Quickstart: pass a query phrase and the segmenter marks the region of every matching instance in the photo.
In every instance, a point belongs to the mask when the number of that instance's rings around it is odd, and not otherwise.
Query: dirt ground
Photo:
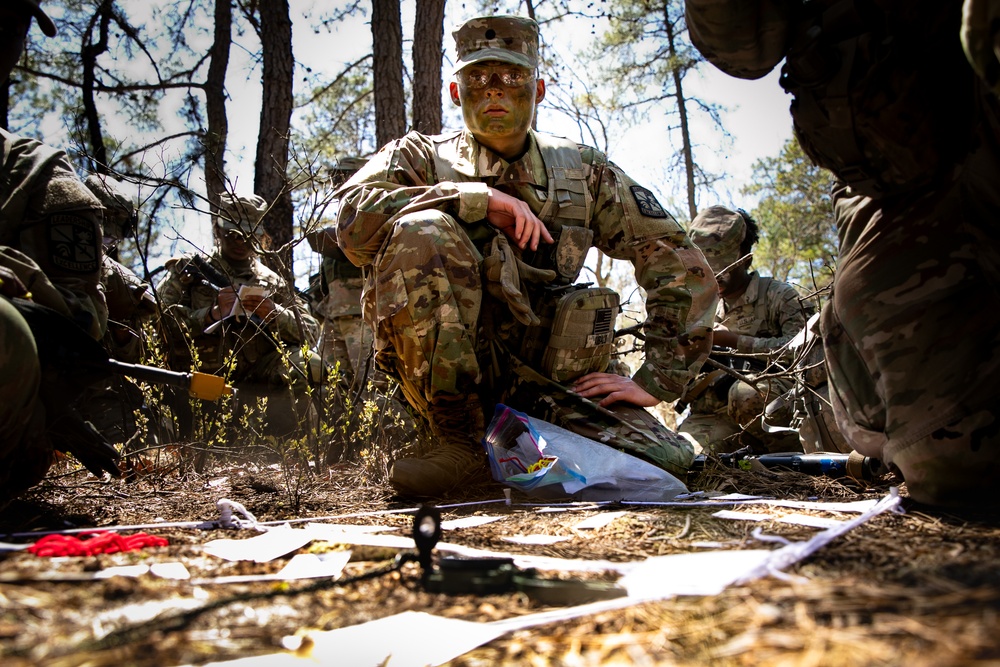
[[[904,500],[905,514],[883,513],[788,570],[789,578],[767,578],[731,587],[715,597],[681,597],[506,634],[452,661],[453,665],[654,665],[1000,665],[1000,519],[994,516],[931,511]],[[167,539],[170,546],[99,556],[52,559],[17,550],[0,556],[0,653],[3,665],[157,665],[198,664],[283,651],[283,638],[306,629],[330,630],[413,610],[470,621],[493,621],[537,612],[549,608],[522,592],[451,594],[425,592],[416,562],[394,569],[395,549],[357,546],[341,579],[219,584],[191,583],[199,578],[276,572],[292,554],[268,563],[232,562],[204,554],[201,545],[216,538],[252,537],[256,531],[160,527],[144,531]],[[49,529],[215,520],[220,497],[240,502],[261,521],[330,517],[331,522],[396,526],[408,537],[413,521],[410,503],[393,497],[389,488],[349,465],[289,482],[277,466],[216,460],[201,472],[153,471],[126,480],[100,481],[64,462],[41,485],[0,513],[0,541],[30,543],[34,538],[12,534]],[[716,509],[622,506],[549,513],[516,492],[511,505],[496,502],[441,510],[445,520],[476,515],[502,515],[501,522],[447,532],[447,541],[489,550],[619,562],[703,550],[706,542],[724,549],[776,548],[754,538],[755,529],[792,540],[808,540],[817,530],[774,521],[750,522],[713,518]],[[881,498],[889,486],[863,490],[831,480],[790,473],[709,470],[687,481],[692,490],[752,493],[789,499],[852,500]],[[115,565],[163,563],[183,562],[193,579],[188,581],[151,577],[89,579],[93,572]],[[585,533],[571,528],[577,521],[611,510],[627,512],[605,527]],[[572,538],[547,547],[503,542],[502,535],[560,535]],[[498,484],[466,489],[458,502],[494,501],[504,496]],[[734,510],[764,512],[762,505],[732,506]],[[331,543],[313,543],[312,550],[343,549]]]

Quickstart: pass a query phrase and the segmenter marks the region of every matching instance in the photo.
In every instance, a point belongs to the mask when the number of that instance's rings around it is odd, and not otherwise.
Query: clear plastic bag
[[[550,423],[532,417],[499,403],[484,438],[492,475],[495,480],[534,496],[549,498],[564,497],[588,501],[608,500],[667,501],[688,490],[683,482],[664,470],[648,462]]]

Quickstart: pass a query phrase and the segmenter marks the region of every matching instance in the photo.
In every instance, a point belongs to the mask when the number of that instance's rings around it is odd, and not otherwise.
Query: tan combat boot
[[[481,448],[477,451],[470,442],[441,441],[431,452],[421,458],[413,458],[401,459],[394,462],[390,471],[390,481],[396,491],[403,495],[440,497],[462,485],[477,479],[485,480],[484,472],[486,464],[485,452]]]
[[[401,495],[440,497],[464,484],[487,479],[487,463],[485,452],[479,442],[484,434],[484,420],[482,407],[477,396],[470,395],[463,397],[439,397],[429,408],[429,418],[431,429],[439,443],[427,454],[419,458],[408,458],[395,461],[390,471],[390,482]]]

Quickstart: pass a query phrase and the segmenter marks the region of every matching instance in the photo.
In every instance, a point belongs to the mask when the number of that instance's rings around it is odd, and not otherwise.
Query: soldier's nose
[[[504,86],[499,74],[499,73],[493,71],[487,84],[487,89],[490,90],[502,91]]]

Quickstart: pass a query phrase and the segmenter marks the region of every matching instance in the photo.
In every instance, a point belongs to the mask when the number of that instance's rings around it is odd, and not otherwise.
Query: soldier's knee
[[[755,387],[743,382],[737,381],[730,387],[728,395],[728,416],[736,423],[744,426],[761,415],[764,407],[764,398]]]
[[[41,374],[36,344],[28,324],[14,306],[5,299],[0,299],[0,380],[3,388],[5,405],[16,407],[23,403],[23,398],[19,402],[13,395],[20,397],[37,395]]]
[[[442,237],[459,236],[467,236],[458,221],[452,216],[441,211],[432,209],[430,210],[418,211],[404,215],[394,221],[390,235],[390,239],[394,242],[410,242],[415,243],[434,242]]]

